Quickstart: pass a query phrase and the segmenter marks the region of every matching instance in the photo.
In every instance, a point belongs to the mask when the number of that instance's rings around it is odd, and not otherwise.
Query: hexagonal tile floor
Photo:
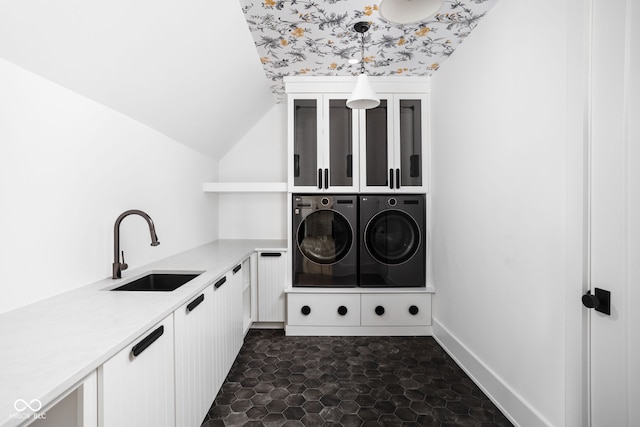
[[[287,337],[282,330],[252,330],[247,334],[243,347],[201,427],[229,426],[510,426],[510,422],[431,337]]]

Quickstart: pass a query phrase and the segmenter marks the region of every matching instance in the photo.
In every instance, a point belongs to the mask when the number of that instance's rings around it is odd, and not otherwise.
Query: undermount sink
[[[114,291],[139,291],[162,292],[168,292],[173,291],[183,285],[200,275],[199,273],[150,273],[133,281],[111,290]]]

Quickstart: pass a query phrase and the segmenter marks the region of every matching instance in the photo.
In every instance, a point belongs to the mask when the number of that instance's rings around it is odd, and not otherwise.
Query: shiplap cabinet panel
[[[175,426],[174,341],[173,314],[152,328],[133,343],[112,357],[99,368],[99,414],[101,427],[120,427],[125,426],[148,427],[171,427]],[[162,334],[139,354],[135,357],[133,349],[149,341],[153,333],[157,333],[162,327]]]
[[[216,395],[214,376],[214,366],[216,362],[213,355],[214,351],[214,309],[213,286],[209,286],[201,293],[174,312],[175,340],[176,421],[176,427],[190,427],[199,425],[205,417]]]
[[[241,263],[233,269],[229,271],[214,284],[214,355],[216,368],[215,381],[218,390],[224,381],[243,343],[243,309]]]
[[[258,257],[258,320],[261,322],[285,322],[285,296],[284,292],[286,276],[286,258],[282,252],[259,252]]]

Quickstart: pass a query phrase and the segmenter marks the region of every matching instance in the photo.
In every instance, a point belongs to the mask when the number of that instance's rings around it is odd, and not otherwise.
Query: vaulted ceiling
[[[352,30],[356,21],[370,21],[373,28],[367,33],[366,68],[371,75],[427,75],[433,73],[464,39],[497,0],[447,0],[435,17],[415,25],[397,26],[382,21],[377,14],[378,0],[109,0],[1,0],[0,5],[0,57],[130,117],[202,153],[218,158],[240,139],[272,107],[282,94],[282,77],[286,75],[349,75],[357,73],[359,66],[347,63],[352,56],[359,58],[360,36]]]

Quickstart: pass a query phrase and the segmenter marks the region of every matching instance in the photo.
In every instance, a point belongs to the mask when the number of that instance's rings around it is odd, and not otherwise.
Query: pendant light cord
[[[364,32],[362,32],[361,35],[361,74],[365,74],[364,57]]]

